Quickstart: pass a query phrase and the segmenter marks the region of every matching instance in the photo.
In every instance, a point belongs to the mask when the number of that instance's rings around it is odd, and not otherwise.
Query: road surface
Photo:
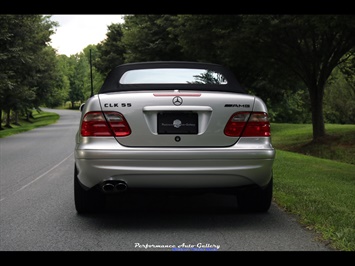
[[[325,251],[331,250],[324,244],[317,241],[316,235],[299,225],[294,217],[284,212],[273,203],[269,212],[265,214],[241,214],[236,211],[236,200],[233,196],[211,194],[183,196],[171,195],[141,195],[127,194],[118,200],[114,198],[108,198],[105,212],[97,214],[81,216],[76,213],[73,200],[74,140],[80,116],[79,111],[61,110],[51,110],[60,114],[60,120],[55,124],[5,138],[0,140],[0,251],[185,251]]]

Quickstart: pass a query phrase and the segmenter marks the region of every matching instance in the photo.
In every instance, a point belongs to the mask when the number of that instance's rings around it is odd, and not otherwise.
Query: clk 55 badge
[[[122,104],[116,103],[106,103],[105,102],[104,107],[112,107],[110,108],[115,107],[130,107],[133,105],[130,103],[120,103]]]

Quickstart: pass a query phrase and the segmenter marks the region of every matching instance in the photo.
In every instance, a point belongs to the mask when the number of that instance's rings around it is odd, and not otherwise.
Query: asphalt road
[[[0,251],[179,251],[183,250],[230,251],[330,251],[326,245],[317,241],[317,236],[297,223],[295,217],[285,213],[274,204],[267,214],[244,214],[236,212],[236,200],[233,196],[208,194],[202,195],[147,195],[127,194],[119,198],[108,198],[105,212],[93,215],[79,216],[75,210],[73,196],[74,135],[77,129],[80,115],[79,111],[56,110],[61,116],[60,120],[55,124],[5,138],[0,140]]]

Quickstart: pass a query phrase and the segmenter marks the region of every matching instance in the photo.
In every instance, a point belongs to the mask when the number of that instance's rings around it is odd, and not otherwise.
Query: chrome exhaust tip
[[[127,190],[128,186],[127,185],[124,181],[110,180],[106,181],[105,181],[101,184],[101,188],[104,193],[109,193],[122,192],[126,190]]]
[[[101,187],[103,191],[103,192],[107,193],[111,193],[114,192],[115,187],[114,184],[113,184],[110,182],[105,182]]]
[[[125,191],[127,188],[127,184],[125,182],[121,181],[119,181],[115,186],[115,190],[119,192]]]

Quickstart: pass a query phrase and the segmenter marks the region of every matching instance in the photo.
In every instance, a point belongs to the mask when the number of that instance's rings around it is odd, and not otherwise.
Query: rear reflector
[[[120,137],[127,136],[131,134],[131,130],[128,124],[123,115],[117,112],[104,112],[97,111],[91,112],[86,113],[83,119],[81,127],[81,136],[111,136]]]
[[[239,112],[232,115],[224,129],[224,135],[232,137],[261,137],[270,136],[270,125],[267,113],[261,112]]]

